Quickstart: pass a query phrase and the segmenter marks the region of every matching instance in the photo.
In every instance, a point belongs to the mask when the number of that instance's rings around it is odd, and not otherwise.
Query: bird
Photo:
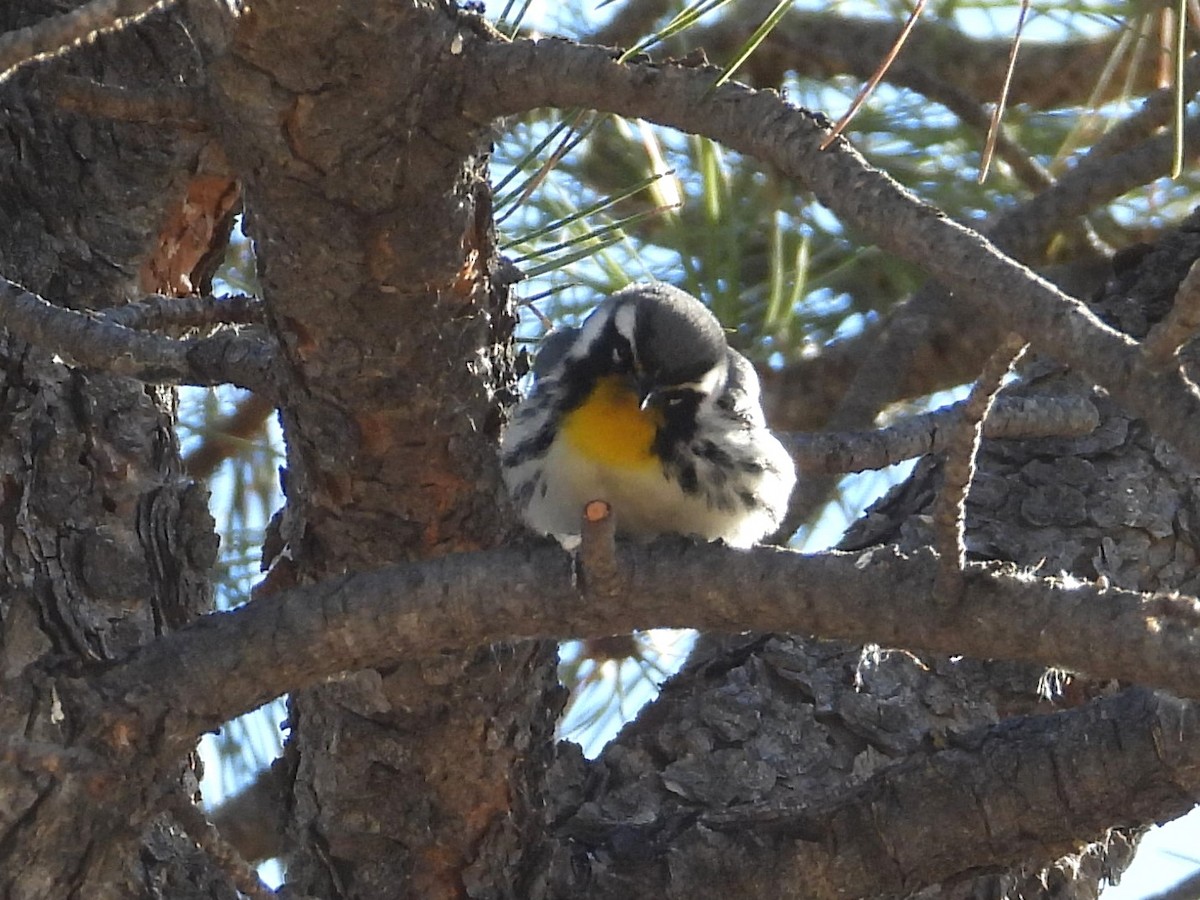
[[[579,326],[551,331],[534,358],[532,391],[517,405],[500,441],[501,477],[526,526],[570,546],[579,543],[584,506],[597,499],[609,503],[618,533],[643,540],[670,533],[741,547],[750,547],[781,525],[796,478],[793,461],[779,439],[768,429],[761,405],[759,380],[749,360],[728,346],[724,330],[713,313],[691,294],[664,282],[633,283],[602,300]]]

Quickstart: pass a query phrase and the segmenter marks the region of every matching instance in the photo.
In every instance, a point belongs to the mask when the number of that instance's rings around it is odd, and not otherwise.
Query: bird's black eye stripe
[[[615,322],[610,320],[584,356],[569,359],[558,383],[561,393],[558,405],[560,412],[572,410],[583,402],[594,387],[597,379],[616,373],[630,373],[633,369],[633,353],[628,340],[617,331]]]
[[[612,359],[615,370],[628,370],[633,368],[634,362],[632,350],[631,346],[623,336],[616,334],[614,338],[614,342],[612,352]]]

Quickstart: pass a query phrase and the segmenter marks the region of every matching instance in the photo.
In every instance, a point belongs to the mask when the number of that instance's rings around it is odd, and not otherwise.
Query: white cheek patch
[[[608,317],[604,312],[603,307],[598,307],[584,322],[578,337],[567,354],[567,358],[574,360],[585,358],[591,354],[593,346],[601,337],[607,324]]]
[[[713,396],[724,387],[727,368],[725,364],[719,364],[708,371],[697,381],[676,386],[678,389],[691,390],[705,397]]]

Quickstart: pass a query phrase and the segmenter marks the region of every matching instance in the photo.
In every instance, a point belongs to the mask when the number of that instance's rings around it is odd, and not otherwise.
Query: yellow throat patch
[[[630,468],[644,468],[656,462],[650,451],[657,430],[663,421],[661,412],[655,409],[641,410],[637,393],[632,390],[627,379],[620,376],[606,376],[599,379],[591,393],[583,403],[564,417],[562,431],[571,446],[583,455],[595,461],[609,465]]]

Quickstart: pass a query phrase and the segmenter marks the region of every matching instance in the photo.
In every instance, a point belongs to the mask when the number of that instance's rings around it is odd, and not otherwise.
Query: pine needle
[[[680,12],[660,30],[648,36],[626,51],[618,58],[618,62],[625,62],[654,45],[690,27],[704,15],[727,4],[731,0],[698,0]]]
[[[739,50],[732,61],[713,84],[710,90],[714,90],[730,79],[733,75],[745,62],[782,19],[791,7],[793,0],[780,0],[774,8]]]
[[[837,139],[852,120],[865,101],[869,98],[898,55],[926,5],[928,0],[918,0],[904,26],[881,63],[866,84],[862,87],[847,111],[835,125],[830,133],[820,145],[820,150],[825,150]]]
[[[525,275],[529,279],[560,269],[593,255],[613,244],[626,239],[625,226],[637,224],[652,217],[660,215],[670,208],[659,207],[631,215],[591,230],[586,233],[555,244],[540,248],[513,261],[518,263],[546,256],[571,247],[578,247],[574,251],[547,261],[526,271]]]
[[[565,124],[567,129],[559,145],[539,168],[522,185],[518,190],[514,201],[511,194],[502,199],[497,205],[501,207],[506,206],[511,202],[517,208],[539,187],[567,153],[572,150],[595,130],[600,123],[608,118],[608,114],[596,115],[586,127],[578,131],[574,128],[584,112],[576,109]],[[512,211],[498,218],[501,223]]]
[[[530,7],[532,0],[525,0],[511,24],[511,29],[508,36],[511,38],[516,38],[518,34],[521,24]],[[504,13],[501,17],[501,22],[505,19],[510,8],[513,4],[513,0],[509,0],[509,2],[506,6]]]
[[[981,161],[977,182],[981,184],[986,180],[995,151],[1003,116],[1006,106],[1020,43],[1030,6],[1030,0],[1022,0],[1015,32],[1011,43],[1007,65],[1000,95],[994,108]]]
[[[523,234],[520,238],[501,245],[501,251],[507,251],[518,245],[532,242],[548,234],[576,223],[588,217],[604,211],[638,193],[650,186],[661,178],[675,175],[673,169],[664,173],[652,175],[638,181],[618,193],[607,196],[569,214],[546,224],[530,232]]]
[[[1174,43],[1173,51],[1174,73],[1173,84],[1175,95],[1174,124],[1174,142],[1171,175],[1172,179],[1178,179],[1183,172],[1184,158],[1184,126],[1187,98],[1184,93],[1184,76],[1185,44],[1187,25],[1187,0],[1177,0],[1178,5],[1174,12]]]

